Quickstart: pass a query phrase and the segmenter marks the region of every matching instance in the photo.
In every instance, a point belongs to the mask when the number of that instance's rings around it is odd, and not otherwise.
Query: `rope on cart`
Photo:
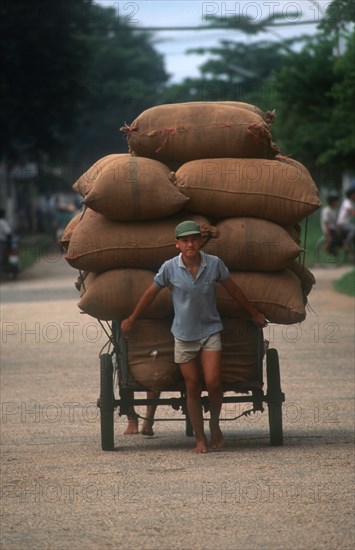
[[[307,242],[308,224],[308,216],[306,217],[305,228],[304,244],[303,259],[302,264],[303,270],[304,272],[305,264],[306,248]]]
[[[97,319],[98,322],[108,338],[108,340],[101,349],[99,355],[100,357],[105,348],[108,347],[108,353],[110,349],[110,347],[113,343],[113,336],[106,329],[104,325],[100,319]],[[110,325],[107,323],[110,329],[111,329]]]
[[[99,353],[99,356],[100,358],[103,353],[106,347],[108,347],[107,352],[108,353],[110,353],[110,350],[111,342],[108,340],[101,349]]]
[[[87,290],[85,284],[85,277],[83,276],[83,272],[80,268],[79,271],[79,275],[81,280],[81,284],[83,288],[84,292],[88,291]],[[84,206],[79,221],[80,221],[83,219],[84,215],[86,212],[88,207],[85,204]],[[81,291],[81,288],[80,289]]]
[[[100,319],[97,319],[98,322],[104,331],[108,338],[111,344],[113,341],[112,333],[111,335],[106,329],[104,325]]]
[[[304,275],[305,269],[305,265],[306,247],[307,243],[308,223],[308,215],[306,218],[305,226],[304,245],[303,249],[304,248],[302,264],[302,275]],[[304,297],[307,308],[310,311],[314,314],[317,315],[316,311],[309,304],[307,296],[303,288],[303,283],[302,286],[302,290],[304,293]]]
[[[154,421],[150,418],[145,417],[136,412],[135,413],[131,415],[135,418],[150,422],[153,425],[155,421],[179,421],[186,420],[183,418],[170,419],[166,418],[154,418]],[[246,411],[235,417],[226,419],[220,419],[220,421],[233,421],[238,419],[244,416],[248,416],[252,413],[256,413],[259,409],[257,409],[253,408]],[[205,421],[209,420],[209,418],[204,418]]]
[[[232,418],[220,419],[220,421],[233,421],[238,419],[244,416],[248,416],[252,414],[250,413],[254,413],[254,414],[261,409],[257,409],[253,407],[253,408],[243,412],[239,415],[235,417]]]

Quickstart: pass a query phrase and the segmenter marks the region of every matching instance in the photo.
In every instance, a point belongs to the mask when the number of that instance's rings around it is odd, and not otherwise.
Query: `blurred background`
[[[290,155],[308,167],[324,198],[330,190],[337,190],[340,195],[355,182],[355,62],[355,4],[353,0],[254,2],[116,2],[85,0],[57,1],[3,0],[0,7],[1,25],[1,133],[0,164],[1,184],[0,205],[10,226],[24,238],[56,238],[56,230],[80,208],[80,197],[74,194],[72,186],[76,179],[100,158],[112,153],[127,152],[127,144],[120,130],[124,123],[130,124],[143,110],[158,104],[191,101],[231,100],[249,102],[265,110],[276,110],[276,121],[272,128],[273,137],[284,155]],[[316,239],[321,233],[318,212],[308,228],[312,239]]]

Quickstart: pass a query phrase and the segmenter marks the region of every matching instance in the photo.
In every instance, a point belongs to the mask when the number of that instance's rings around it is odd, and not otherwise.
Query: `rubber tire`
[[[316,242],[314,246],[314,257],[315,265],[319,265],[323,268],[333,268],[338,266],[344,264],[345,260],[345,253],[341,246],[337,248],[338,253],[337,257],[331,255],[324,250],[324,246],[327,242],[325,236],[321,236]]]
[[[266,363],[267,379],[268,414],[269,416],[270,444],[273,446],[279,446],[283,445],[282,407],[283,397],[281,389],[280,374],[279,359],[277,350],[272,348],[267,350],[267,359]]]
[[[100,413],[101,435],[101,448],[105,451],[114,451],[114,402],[113,379],[113,364],[111,355],[107,354],[103,354],[100,358]]]

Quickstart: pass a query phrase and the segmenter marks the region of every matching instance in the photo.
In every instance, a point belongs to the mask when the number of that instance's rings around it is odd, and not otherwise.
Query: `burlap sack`
[[[259,108],[251,104],[243,102],[235,101],[223,101],[214,103],[219,103],[227,105],[245,109],[257,114],[259,116],[270,126],[272,125],[276,117],[275,111],[268,111],[264,112]]]
[[[98,276],[98,274],[96,273],[84,271],[79,271],[79,274],[77,279],[75,283],[75,286],[79,292],[81,298],[85,293],[90,286],[93,285],[95,280]]]
[[[88,208],[82,219],[75,229],[71,238],[67,253],[65,258],[71,266],[77,269],[99,273],[117,268],[136,268],[156,271],[163,262],[177,255],[178,251],[175,245],[175,236],[174,231],[177,224],[186,219],[186,216],[174,216],[160,220],[140,222],[119,222],[110,220]],[[209,224],[207,219],[196,214],[190,214],[188,217],[203,225],[206,234],[213,229]]]
[[[129,160],[132,156],[128,153],[123,154],[111,154],[101,158],[97,161],[84,173],[80,177],[73,185],[73,189],[82,196],[85,197],[92,187],[96,180],[100,178],[103,168],[114,160],[119,159],[127,158]]]
[[[83,213],[84,212],[80,212],[74,216],[69,222],[65,228],[59,240],[59,243],[62,248],[66,251],[68,250],[70,240],[73,232],[75,228],[79,223],[82,217]]]
[[[154,219],[169,216],[181,210],[188,200],[186,196],[178,191],[168,178],[170,171],[168,167],[157,161],[142,157],[136,157],[128,155],[118,155],[113,160],[101,168],[100,172],[93,181],[92,186],[86,195],[83,204],[113,220],[124,221]]]
[[[181,166],[178,171],[170,176],[180,190],[191,199],[184,208],[188,211],[196,211],[202,214],[223,218],[243,216],[263,218],[282,225],[291,225],[297,223],[320,207],[321,203],[313,181],[307,177],[304,171],[288,163],[272,160],[262,159],[213,158],[192,161]]]
[[[136,382],[148,389],[156,391],[167,390],[171,387],[182,386],[182,378],[179,367],[174,361],[174,338],[171,332],[171,326],[172,320],[148,320],[140,319],[136,321],[133,331],[129,333],[127,345],[128,347],[128,360],[129,370],[132,377]]]
[[[256,218],[244,218],[229,218],[215,224],[219,234],[218,238],[210,240],[204,247],[204,251],[210,254],[218,256],[223,260],[230,269],[242,271],[275,271],[284,269],[290,261],[295,259],[302,250],[290,236],[284,228],[272,222]]]
[[[137,383],[148,389],[159,391],[184,389],[184,383],[178,366],[174,361],[174,339],[170,329],[172,320],[137,320],[134,330],[128,334],[128,362],[130,375]],[[248,388],[261,387],[258,369],[260,358],[260,351],[257,338],[258,332],[257,328],[250,322],[242,319],[223,319],[224,329],[221,334],[222,345],[221,360],[221,372],[222,382],[225,390],[232,389],[236,391],[242,391]],[[202,376],[202,387],[205,388]]]
[[[261,356],[262,350],[258,341],[258,329],[254,324],[247,320],[235,318],[222,318],[222,322],[224,328],[221,334],[222,347],[221,358],[221,372],[222,382],[225,388],[232,383],[242,386],[249,386],[252,382],[252,387],[260,386],[260,375],[258,369],[259,361],[261,365]]]
[[[299,279],[301,283],[301,287],[303,291],[305,296],[309,295],[313,287],[316,283],[316,280],[312,272],[308,268],[298,261],[292,261],[287,265],[287,269],[291,270]]]
[[[291,237],[297,244],[301,246],[302,238],[302,229],[300,225],[298,224],[294,224],[296,225],[290,225],[284,226],[284,228]]]
[[[134,330],[128,334],[128,362],[130,374],[135,381],[146,388],[156,391],[183,388],[183,380],[178,366],[174,361],[174,339],[170,329],[172,320],[137,320]],[[258,331],[254,325],[248,321],[241,319],[223,319],[224,329],[221,334],[222,345],[221,362],[221,377],[225,389],[242,389],[260,386],[258,368],[259,354],[257,338]]]
[[[270,322],[274,323],[287,325],[302,322],[306,317],[304,298],[299,279],[291,270],[287,269],[282,271],[269,273],[255,272],[231,272],[231,277],[257,309],[263,313]],[[222,317],[246,317],[245,313],[222,286],[216,284],[217,307]]]
[[[154,273],[149,271],[137,269],[114,269],[100,274],[96,274],[93,278],[89,276],[85,279],[81,293],[81,297],[78,306],[82,311],[97,319],[106,320],[122,319],[128,317],[132,312],[139,299],[148,286],[153,282]],[[159,293],[155,300],[147,309],[144,313],[144,318],[164,318],[173,315],[173,308],[170,291],[165,287]]]
[[[141,113],[130,126],[127,125],[120,129],[126,133],[130,150],[139,156],[144,156],[160,160],[168,165],[177,162],[186,162],[190,160],[218,157],[273,158],[279,153],[279,149],[272,143],[272,139],[268,126],[261,116],[251,110],[230,105],[223,102],[191,102],[175,104],[159,105],[151,108]]]

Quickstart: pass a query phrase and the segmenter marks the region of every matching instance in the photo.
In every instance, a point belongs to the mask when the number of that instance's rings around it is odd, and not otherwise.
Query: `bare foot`
[[[212,449],[219,449],[223,447],[224,443],[224,438],[219,426],[211,426],[210,424],[211,437],[211,441],[210,441]]]
[[[147,436],[153,436],[154,434],[153,427],[152,429],[153,423],[153,421],[145,420],[143,423],[141,431],[141,434]]]
[[[196,440],[196,445],[192,452],[200,454],[201,453],[206,453],[208,452],[207,441],[205,437],[204,439],[200,440]]]
[[[135,417],[128,417],[128,425],[124,433],[126,435],[132,435],[137,434],[139,433],[138,428],[138,419]]]

